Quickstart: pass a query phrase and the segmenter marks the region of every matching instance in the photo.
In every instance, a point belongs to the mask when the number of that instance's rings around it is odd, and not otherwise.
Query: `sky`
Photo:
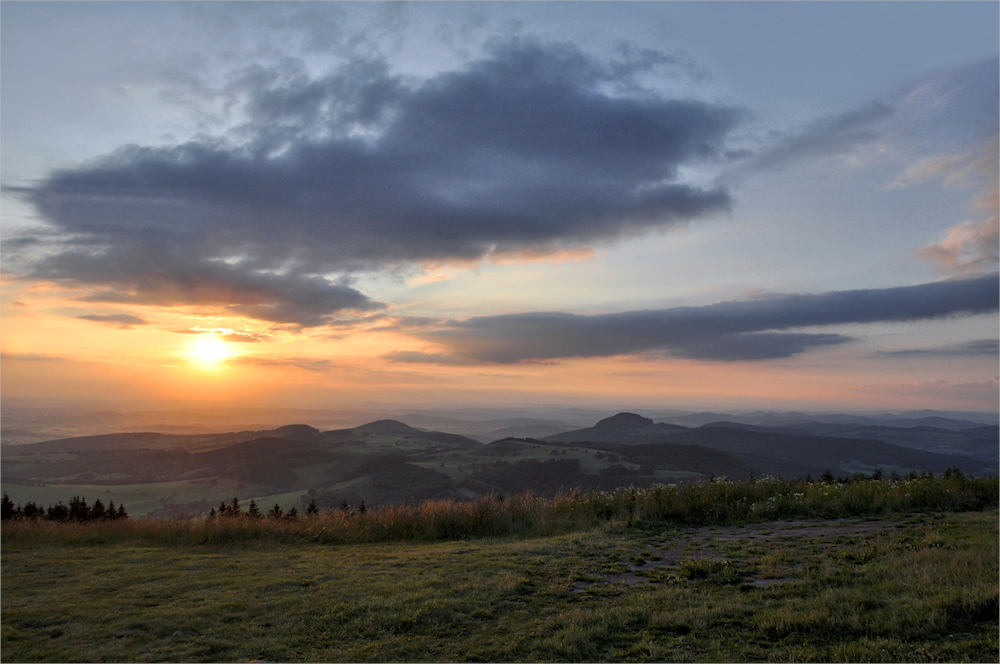
[[[111,405],[232,405],[343,408],[366,404],[571,404],[693,409],[998,410],[998,4],[994,2],[362,2],[4,2],[0,3],[0,234],[2,241],[2,397],[84,399]]]

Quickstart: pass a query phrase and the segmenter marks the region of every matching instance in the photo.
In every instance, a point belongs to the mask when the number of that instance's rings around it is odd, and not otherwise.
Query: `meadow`
[[[998,580],[997,480],[952,475],[904,480],[710,482],[541,498],[529,494],[464,502],[444,501],[359,511],[356,506],[298,519],[229,517],[206,520],[136,520],[78,523],[14,520],[3,523],[2,644],[6,661],[997,661]]]

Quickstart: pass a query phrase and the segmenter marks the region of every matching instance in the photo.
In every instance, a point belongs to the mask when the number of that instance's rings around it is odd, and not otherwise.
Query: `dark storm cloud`
[[[928,348],[910,349],[895,351],[882,351],[877,354],[884,356],[904,357],[909,356],[972,356],[997,355],[1000,351],[1000,340],[994,339],[980,339],[958,344]]]
[[[858,146],[878,138],[881,134],[874,130],[873,126],[894,114],[896,108],[881,102],[873,101],[860,108],[836,115],[821,118],[813,122],[797,133],[784,137],[773,147],[760,154],[750,167],[756,170],[762,170],[780,167],[803,158],[832,156],[845,153]]]
[[[681,181],[679,168],[724,158],[726,136],[741,118],[737,110],[701,102],[669,99],[639,85],[636,77],[671,58],[651,51],[625,52],[617,61],[597,60],[570,46],[514,40],[494,48],[488,57],[417,83],[391,74],[381,60],[356,60],[324,78],[311,78],[294,61],[279,71],[250,65],[230,82],[226,93],[243,101],[248,122],[228,140],[207,140],[166,148],[127,147],[80,168],[57,171],[29,192],[30,199],[51,223],[74,237],[33,271],[34,278],[56,277],[119,290],[143,291],[137,300],[229,304],[257,318],[311,325],[340,309],[372,306],[359,292],[318,282],[315,275],[375,268],[408,261],[481,258],[494,252],[553,251],[674,224],[727,210],[731,200],[724,188],[700,188]],[[196,296],[207,289],[190,288],[185,275],[222,293],[228,288],[239,295],[233,302]],[[261,290],[291,296],[288,311],[261,310],[279,304],[266,294],[263,303],[242,302]],[[111,259],[142,254],[141,265],[125,257],[130,268],[105,267]],[[226,268],[216,260],[234,257],[241,261]],[[274,274],[292,271],[281,286]]]
[[[136,325],[148,325],[147,321],[137,316],[126,314],[98,315],[80,315],[76,318],[95,322],[116,324],[120,329],[130,329]]]
[[[505,363],[573,357],[590,357],[662,351],[681,357],[727,361],[782,358],[819,346],[844,343],[852,338],[838,334],[788,333],[773,330],[852,323],[865,323],[918,320],[997,311],[1000,286],[997,273],[973,279],[944,281],[897,288],[837,291],[816,295],[793,295],[739,302],[724,302],[702,307],[682,307],[591,316],[549,312],[476,317],[463,321],[450,321],[437,330],[412,333],[416,337],[441,344],[448,350],[440,355],[408,352],[393,353],[385,357],[396,362],[468,362]]]

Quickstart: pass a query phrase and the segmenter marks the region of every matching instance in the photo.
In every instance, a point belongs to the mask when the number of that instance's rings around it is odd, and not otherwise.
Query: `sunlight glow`
[[[190,345],[188,351],[188,355],[191,360],[205,367],[215,367],[222,361],[236,354],[232,349],[231,345],[225,342],[215,335],[207,335],[196,338]]]

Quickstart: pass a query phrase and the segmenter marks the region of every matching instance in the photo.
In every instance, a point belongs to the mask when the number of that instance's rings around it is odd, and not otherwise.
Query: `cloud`
[[[431,317],[398,315],[396,316],[385,316],[387,323],[370,329],[374,332],[383,332],[387,331],[394,332],[406,332],[413,329],[430,328],[434,328],[440,325],[440,319]]]
[[[222,340],[231,342],[252,343],[256,343],[264,341],[269,336],[264,334],[255,334],[238,332],[228,328],[203,328],[199,326],[192,327],[194,328],[170,330],[175,333],[200,335],[201,334],[215,334]]]
[[[131,329],[136,325],[147,325],[148,321],[136,316],[127,314],[115,314],[111,315],[79,315],[77,318],[96,322],[116,324],[119,329]]]
[[[912,356],[916,355],[947,356],[968,356],[997,355],[1000,351],[1000,340],[994,339],[980,339],[958,344],[928,348],[909,349],[894,351],[880,351],[876,354],[887,356]]]
[[[438,353],[426,353],[415,351],[395,351],[381,356],[381,357],[395,363],[426,363],[433,364],[463,366],[482,363],[476,360]]]
[[[290,367],[315,372],[323,372],[337,368],[337,365],[326,359],[300,358],[265,358],[246,356],[242,356],[226,360],[231,363],[259,366],[272,367]]]
[[[803,352],[813,347],[840,344],[852,341],[852,337],[836,334],[783,333],[764,332],[714,336],[701,340],[689,342],[672,349],[671,354],[677,357],[692,359],[727,361],[747,361],[782,358]]]
[[[795,131],[774,130],[770,136],[759,139],[755,155],[733,151],[731,158],[735,161],[748,159],[742,170],[760,171],[784,168],[802,160],[850,154],[853,164],[866,163],[867,157],[908,153],[914,150],[926,153],[930,146],[965,144],[975,141],[994,127],[999,113],[997,88],[998,62],[997,58],[987,58],[911,80],[873,100],[844,112],[817,118]]]
[[[682,179],[685,168],[724,160],[726,138],[743,117],[739,110],[714,104],[666,98],[638,81],[653,66],[670,66],[673,55],[625,49],[617,60],[592,57],[569,45],[515,39],[494,45],[483,58],[423,80],[398,77],[380,59],[354,59],[324,77],[312,77],[295,60],[275,69],[250,64],[228,82],[225,93],[241,101],[246,122],[227,136],[160,148],[129,146],[80,167],[55,171],[25,194],[62,236],[49,240],[47,254],[24,275],[36,279],[59,279],[102,289],[92,300],[167,305],[214,305],[261,320],[316,326],[338,311],[380,306],[329,275],[424,261],[463,261],[564,252],[726,211],[732,202],[725,188],[697,186]]]
[[[588,316],[557,312],[541,312],[480,317],[442,323],[437,329],[411,332],[412,336],[444,346],[447,352],[439,354],[400,352],[388,354],[388,359],[399,362],[437,362],[455,364],[463,362],[506,363],[574,357],[593,357],[665,351],[674,356],[723,361],[758,360],[787,357],[813,347],[844,343],[852,338],[836,334],[786,333],[774,330],[852,323],[908,321],[997,311],[1000,286],[997,273],[976,278],[951,280],[897,288],[837,291],[816,295],[791,295],[737,302],[723,302],[701,307],[683,307]]]
[[[86,301],[165,306],[206,305],[220,307],[230,314],[279,323],[288,323],[304,327],[322,325],[335,313],[346,310],[370,310],[384,308],[384,304],[374,301],[346,284],[334,282],[320,276],[291,273],[281,274],[256,269],[241,262],[234,264],[208,258],[199,259],[190,255],[198,250],[194,247],[187,253],[184,248],[128,243],[117,247],[88,251],[77,249],[45,257],[37,261],[27,276],[34,279],[82,284],[96,288],[81,298]]]
[[[34,353],[1,352],[0,355],[0,360],[5,361],[21,361],[42,362],[81,363],[81,361],[72,358],[48,354]]]
[[[763,151],[749,167],[754,170],[763,170],[779,168],[804,158],[835,156],[848,152],[858,146],[879,138],[883,134],[873,129],[878,123],[892,116],[895,111],[895,107],[880,101],[872,101],[861,107],[839,114],[817,119],[797,133],[785,136],[772,147]]]
[[[979,141],[996,126],[1000,107],[1000,78],[1000,60],[995,56],[930,74],[910,83],[893,96],[893,104],[898,108],[893,120],[893,136],[925,151],[928,145],[963,145]]]
[[[922,160],[908,170],[904,182],[919,182],[935,177],[942,177],[946,186],[974,187],[979,191],[970,201],[970,209],[986,217],[977,221],[967,220],[947,230],[940,240],[917,250],[916,256],[933,262],[946,271],[953,274],[994,270],[1000,261],[998,250],[1000,244],[1000,170],[998,133],[994,132],[992,136],[973,149],[957,154],[942,155]]]

